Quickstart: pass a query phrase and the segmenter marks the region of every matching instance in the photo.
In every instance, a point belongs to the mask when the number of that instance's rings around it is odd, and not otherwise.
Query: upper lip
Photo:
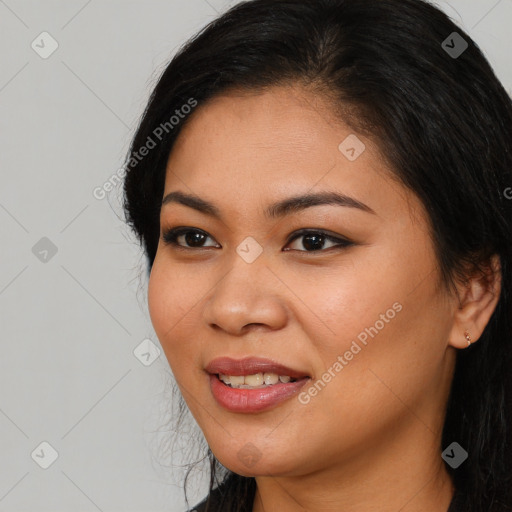
[[[296,379],[304,378],[310,376],[305,372],[293,369],[271,360],[262,358],[253,357],[249,357],[242,359],[234,359],[227,357],[221,357],[213,360],[205,367],[206,371],[211,374],[221,374],[234,376],[249,375],[260,373],[274,373],[281,376],[289,376]]]

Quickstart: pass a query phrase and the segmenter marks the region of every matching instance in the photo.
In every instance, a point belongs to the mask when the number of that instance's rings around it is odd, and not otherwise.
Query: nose
[[[251,330],[278,330],[285,326],[289,318],[289,312],[286,306],[286,298],[285,287],[268,267],[262,254],[254,263],[248,263],[237,257],[230,269],[211,291],[211,294],[204,303],[203,317],[208,326],[214,329],[219,329],[233,336],[240,336]]]

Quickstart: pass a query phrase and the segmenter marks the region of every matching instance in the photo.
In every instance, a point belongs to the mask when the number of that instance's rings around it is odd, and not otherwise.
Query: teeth
[[[253,375],[241,376],[231,376],[223,374],[219,374],[220,380],[226,384],[234,388],[242,388],[246,389],[253,388],[262,388],[271,385],[277,384],[278,382],[285,383],[292,381],[291,376],[280,376],[274,373],[258,373]]]
[[[272,385],[276,384],[279,380],[279,376],[277,374],[271,373],[265,373],[264,376],[264,383],[267,385]]]
[[[257,374],[245,376],[245,384],[252,387],[261,386],[263,383],[263,373],[257,373]]]
[[[244,376],[227,376],[228,380],[227,384],[228,383],[236,386],[240,385],[243,385],[245,380]]]

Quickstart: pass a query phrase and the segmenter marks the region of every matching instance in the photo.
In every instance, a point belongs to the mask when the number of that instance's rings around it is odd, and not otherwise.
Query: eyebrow
[[[331,205],[355,208],[368,213],[376,215],[375,211],[365,204],[347,195],[335,192],[321,192],[317,193],[310,193],[303,195],[287,198],[271,205],[265,211],[265,215],[270,218],[274,219],[295,213],[314,206],[323,205]],[[166,195],[162,202],[162,207],[168,204],[177,203],[194,209],[200,212],[214,217],[218,219],[222,218],[220,210],[213,204],[197,196],[179,191],[173,191]]]

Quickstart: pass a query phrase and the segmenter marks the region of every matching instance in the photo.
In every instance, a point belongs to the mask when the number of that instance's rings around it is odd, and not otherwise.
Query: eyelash
[[[323,237],[325,241],[337,243],[337,245],[326,249],[314,250],[312,251],[292,249],[299,252],[313,253],[324,252],[334,249],[340,249],[347,248],[355,244],[353,242],[345,238],[331,236],[322,230],[302,229],[292,234],[288,239],[286,245],[288,245],[301,237],[309,235],[319,235]],[[207,233],[199,229],[184,227],[166,229],[163,233],[162,238],[166,245],[170,245],[180,250],[197,250],[215,247],[211,246],[201,247],[189,247],[181,245],[177,243],[177,238],[182,235],[189,233],[199,233],[209,238],[211,238]]]

